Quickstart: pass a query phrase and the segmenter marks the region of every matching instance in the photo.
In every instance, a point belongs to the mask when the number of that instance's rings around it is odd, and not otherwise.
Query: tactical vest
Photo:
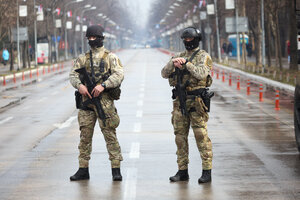
[[[110,76],[111,72],[109,65],[109,60],[108,56],[110,52],[108,50],[104,50],[104,53],[102,57],[97,57],[94,55],[99,53],[93,52],[92,57],[93,55],[93,64],[94,72],[95,76],[94,76],[96,84],[100,84],[102,83]],[[87,71],[90,75],[92,77],[91,63],[90,60],[90,54],[89,52],[85,54],[86,59],[85,64],[84,64],[87,70]]]
[[[183,77],[182,82],[183,84],[189,81],[189,83],[187,87],[187,91],[190,91],[195,90],[201,88],[210,87],[212,83],[212,79],[210,75],[209,75],[205,78],[207,79],[199,80],[192,76],[190,72],[185,67],[181,70],[183,70]],[[169,77],[169,82],[170,86],[175,87],[175,86],[177,82],[177,77],[175,73],[175,68],[174,70]],[[192,64],[196,65],[203,64],[205,63],[200,63],[198,58],[199,58],[200,55],[206,52],[204,50],[200,50],[196,55],[192,61]],[[181,53],[180,53],[178,57],[186,57],[185,52]]]

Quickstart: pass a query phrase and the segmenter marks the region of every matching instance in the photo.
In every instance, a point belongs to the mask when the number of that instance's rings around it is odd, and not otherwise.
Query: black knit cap
[[[103,31],[104,33],[104,28],[102,26],[98,25],[91,25],[93,26],[89,26],[87,29],[86,33],[86,37],[90,37],[93,36],[97,37],[104,38]]]

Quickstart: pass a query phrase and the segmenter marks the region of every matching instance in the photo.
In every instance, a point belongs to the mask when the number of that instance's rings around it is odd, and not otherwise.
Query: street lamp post
[[[74,3],[82,2],[85,0],[76,0],[74,1],[68,2],[64,7],[64,14],[63,12],[64,16],[65,34],[65,40],[64,38],[65,44],[65,60],[69,59],[68,58],[68,55],[67,42],[68,44],[67,40],[68,42],[67,37],[67,24],[66,26],[67,19],[66,8],[70,5]]]
[[[35,56],[35,66],[37,66],[37,54],[38,56],[37,51],[37,20],[36,13],[36,9],[35,4],[36,6],[36,0],[34,0],[34,18],[35,16],[34,23],[34,40]]]
[[[20,68],[20,49],[19,44],[20,46],[19,42],[20,44],[19,33],[19,4],[18,0],[17,1],[17,50],[18,54],[17,59],[17,66],[18,64],[17,69],[18,71]]]
[[[261,16],[262,32],[262,73],[264,73],[265,69],[265,35],[264,20],[264,0],[261,0]]]
[[[221,63],[221,54],[220,43],[219,28],[218,20],[217,9],[217,0],[214,0],[215,5],[215,9],[216,23],[217,39],[218,56],[219,63],[220,61]]]
[[[81,47],[82,52],[81,53],[85,52],[84,51],[84,41],[83,37],[84,39],[83,34],[83,16],[84,12],[91,10],[95,10],[96,8],[94,5],[93,7],[82,10],[81,14],[80,18],[81,16],[81,41],[82,49]]]

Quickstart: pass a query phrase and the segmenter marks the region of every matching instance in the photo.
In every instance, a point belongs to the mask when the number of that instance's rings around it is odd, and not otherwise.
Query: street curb
[[[285,91],[289,93],[294,93],[295,87],[290,85],[278,82],[267,78],[252,74],[248,73],[238,69],[234,69],[217,63],[214,63],[214,66],[221,68],[224,70],[230,71],[247,77],[247,78],[258,82],[266,85],[267,86],[275,88],[276,91],[277,89]]]
[[[274,90],[276,90],[278,89],[292,95],[293,97],[294,93],[295,87],[290,85],[279,82],[263,77],[256,75],[250,74],[241,70],[225,66],[217,63],[213,63],[213,66],[215,66],[223,69],[224,70],[230,71],[247,77],[248,78],[257,82],[264,84],[269,87],[274,88]],[[173,56],[175,53],[166,49],[158,48],[157,50],[165,54]]]

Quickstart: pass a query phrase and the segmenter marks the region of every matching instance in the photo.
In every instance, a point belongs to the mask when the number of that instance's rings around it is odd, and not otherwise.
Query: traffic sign
[[[248,32],[248,18],[246,17],[238,17],[237,22],[238,20],[238,26],[236,31],[236,18],[234,17],[227,17],[226,19],[225,17],[226,31],[228,33],[244,32]]]
[[[27,41],[28,39],[28,28],[26,27],[19,27],[19,41]],[[17,28],[13,28],[12,31],[13,37],[13,41],[16,42],[17,42]]]

